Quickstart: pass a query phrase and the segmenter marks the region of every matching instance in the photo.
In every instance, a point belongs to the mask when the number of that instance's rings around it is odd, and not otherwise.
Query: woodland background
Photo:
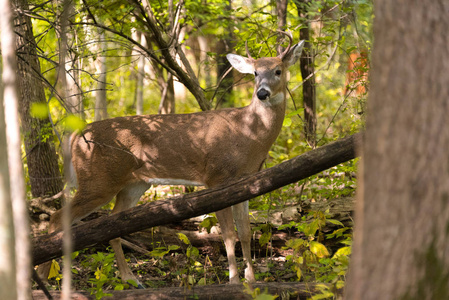
[[[252,93],[252,76],[243,77],[233,72],[224,57],[228,53],[244,54],[245,41],[254,57],[274,56],[285,43],[276,30],[290,31],[294,41],[305,39],[307,44],[300,63],[290,69],[288,109],[282,132],[272,149],[266,167],[270,167],[364,128],[372,43],[373,1],[330,1],[326,0],[268,1],[80,1],[50,2],[14,0],[19,102],[23,141],[22,156],[26,177],[26,190],[34,227],[38,231],[43,230],[48,215],[62,204],[59,200],[63,186],[62,141],[66,132],[81,129],[85,123],[106,118],[133,114],[184,113],[248,104]],[[255,222],[255,243],[261,247],[256,256],[259,266],[258,281],[302,281],[316,284],[314,299],[337,298],[345,282],[352,242],[352,217],[346,213],[343,220],[332,213],[332,207],[348,202],[350,212],[356,185],[356,161],[351,161],[251,201]],[[219,265],[219,255],[212,261],[208,253],[199,251],[184,233],[178,231],[179,243],[156,242],[151,245],[150,256],[140,256],[134,261],[151,266],[140,271],[148,287],[170,282],[175,285],[200,285],[220,282],[227,276]],[[112,255],[104,246],[75,253],[78,263],[72,270],[88,280],[78,285],[100,298],[109,290],[130,287],[118,281]],[[151,201],[178,193],[178,189],[154,189],[142,200]],[[281,231],[289,235],[275,256],[273,237]],[[199,226],[209,230],[216,223],[210,214]],[[274,214],[293,208],[293,217],[277,219]],[[58,288],[61,277],[55,260],[54,287]],[[407,13],[398,15],[398,20],[407,23],[409,10],[403,8]],[[434,35],[428,34],[429,38],[441,35],[447,41],[436,25]],[[428,4],[429,10],[440,17],[434,5]],[[423,13],[422,24],[426,24],[428,14]],[[382,4],[377,7],[399,8]]]

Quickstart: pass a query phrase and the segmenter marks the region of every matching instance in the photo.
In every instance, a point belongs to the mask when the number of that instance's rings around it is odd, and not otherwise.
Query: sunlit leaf
[[[84,128],[86,124],[85,123],[80,117],[73,115],[68,115],[65,121],[65,128],[73,132],[76,131],[82,131]]]
[[[333,258],[337,258],[341,256],[349,256],[351,253],[351,247],[346,246],[346,247],[339,248],[335,253],[333,256]]]
[[[52,260],[52,265],[51,263],[50,271],[48,277],[48,279],[54,278],[58,276],[59,275],[60,267],[57,261],[56,260]]]
[[[48,116],[48,107],[46,103],[32,103],[30,109],[30,113],[32,117],[37,118],[47,118]]]
[[[190,245],[190,242],[188,238],[185,234],[181,233],[178,233],[178,238],[187,245]]]
[[[285,117],[283,122],[283,126],[286,127],[290,127],[292,124],[292,119],[288,117]]]
[[[344,224],[341,222],[337,220],[333,219],[327,219],[327,222],[329,222],[335,225],[338,225],[344,227]]]
[[[329,253],[326,247],[322,244],[318,242],[314,241],[310,241],[310,251],[316,255],[317,257],[321,258],[329,256]]]

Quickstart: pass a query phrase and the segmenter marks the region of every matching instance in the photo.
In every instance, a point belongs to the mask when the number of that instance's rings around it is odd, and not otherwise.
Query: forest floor
[[[176,287],[198,285],[221,284],[228,282],[228,265],[223,243],[216,227],[212,227],[211,234],[199,229],[201,218],[196,218],[167,226],[150,229],[125,237],[124,250],[131,269],[141,283],[148,288]],[[274,224],[271,228],[271,237],[265,245],[260,246],[263,225],[268,223],[261,212],[259,218],[257,212],[251,213],[252,217],[254,234],[252,242],[252,252],[257,282],[291,282],[299,280],[292,262],[287,260],[287,256],[293,254],[293,250],[285,247],[287,240],[294,238],[305,238],[295,230],[277,230],[275,226],[293,221],[297,221],[310,210],[334,210],[333,217],[347,224],[352,222],[351,218],[353,202],[350,198],[342,199],[338,201],[321,203],[319,207],[306,208],[297,206],[286,206],[279,212],[271,212],[269,223]],[[111,247],[107,244],[100,244],[73,254],[72,274],[73,289],[94,292],[122,289],[130,287],[122,284]],[[52,289],[59,290],[61,286],[61,272],[57,270],[62,263],[62,259],[56,259],[53,264],[56,268],[55,276],[48,281]],[[240,274],[240,278],[244,278],[244,265],[241,253],[240,243],[237,243],[236,253]],[[328,240],[322,243],[332,251],[341,247],[336,240]],[[105,209],[90,216],[89,220],[108,213]],[[39,226],[40,230],[46,226],[41,223]],[[322,229],[329,232],[335,228]]]

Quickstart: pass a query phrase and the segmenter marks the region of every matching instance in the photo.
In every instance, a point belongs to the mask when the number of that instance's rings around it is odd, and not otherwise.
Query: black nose
[[[270,92],[264,89],[260,89],[257,93],[257,96],[259,100],[265,100],[270,96]]]

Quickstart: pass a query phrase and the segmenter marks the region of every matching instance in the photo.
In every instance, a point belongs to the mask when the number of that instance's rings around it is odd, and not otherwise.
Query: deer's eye
[[[257,70],[256,72],[255,70],[254,74],[257,78],[258,75]]]
[[[282,74],[282,71],[280,70],[276,70],[275,74],[279,76],[280,75]]]

